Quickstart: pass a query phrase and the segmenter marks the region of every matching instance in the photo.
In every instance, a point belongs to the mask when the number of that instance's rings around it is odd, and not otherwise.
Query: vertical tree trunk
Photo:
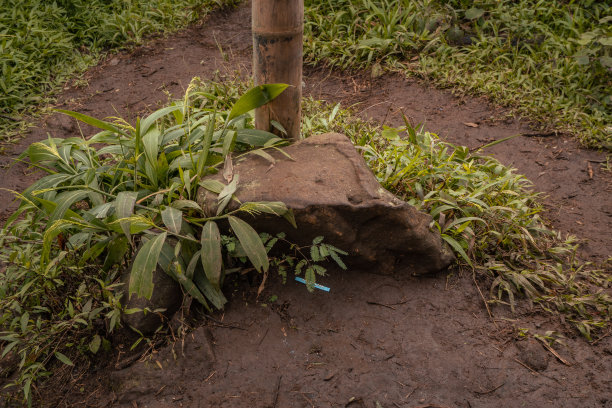
[[[303,0],[252,0],[253,71],[255,85],[270,83],[285,83],[291,86],[269,104],[256,110],[255,117],[256,129],[271,130],[270,120],[277,120],[287,131],[288,137],[296,140],[300,139],[300,132],[302,84],[302,52],[304,7]]]

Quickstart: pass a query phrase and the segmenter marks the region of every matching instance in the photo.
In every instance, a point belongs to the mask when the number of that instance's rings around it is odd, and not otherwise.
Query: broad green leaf
[[[133,213],[137,197],[137,193],[129,191],[123,191],[118,194],[116,199],[115,204],[116,213],[118,218],[122,219],[130,217]],[[121,228],[127,237],[129,242],[131,242],[130,223],[127,219],[120,222]]]
[[[147,117],[141,120],[140,127],[140,131],[145,135],[149,130],[149,129],[156,121],[164,116],[174,112],[174,111],[182,109],[182,104],[180,105],[171,106],[162,108],[154,112]]]
[[[60,109],[55,109],[55,111],[65,114],[83,122],[95,127],[112,132],[121,134],[127,137],[130,137],[127,133],[108,122],[103,121],[81,113]]]
[[[225,188],[224,184],[217,180],[211,179],[206,179],[199,182],[199,185],[204,188],[214,193],[219,194]]]
[[[263,150],[257,149],[258,150],[253,150],[249,153],[257,155],[263,158],[273,164],[277,163],[276,162],[276,158],[275,160],[270,154]]]
[[[125,233],[124,227],[129,227],[130,236],[133,234],[137,234],[156,226],[150,219],[140,215],[136,215],[124,218],[120,218],[110,223],[106,224],[106,227],[117,233]]]
[[[102,219],[106,218],[109,214],[110,210],[115,208],[115,203],[111,202],[109,202],[93,207],[85,213],[89,214],[98,219]]]
[[[201,258],[205,273],[209,281],[214,287],[219,289],[222,269],[221,237],[218,226],[215,221],[207,221],[202,230],[201,242],[202,246],[201,253]]]
[[[158,127],[154,127],[142,137],[142,141],[146,159],[148,163],[152,166],[154,170],[157,170],[158,157],[159,151],[159,137],[160,133]]]
[[[41,142],[37,142],[32,144],[28,147],[27,152],[29,158],[32,163],[40,163],[49,161],[52,162],[62,159],[59,153],[55,147],[51,147]]]
[[[462,246],[453,238],[445,234],[441,234],[442,238],[458,253],[459,253],[464,260],[471,266],[473,267],[471,260],[469,258],[465,252]]]
[[[264,201],[258,202],[249,202],[242,204],[240,208],[248,207],[249,210],[253,210],[257,212],[262,212],[279,216],[283,216],[285,214],[289,211],[286,205],[282,202],[278,201],[274,202]]]
[[[33,197],[33,200],[42,205],[36,206],[42,210],[47,214],[51,215],[57,207],[57,203],[37,197]],[[82,220],[83,218],[79,215],[70,209],[66,209],[65,213],[63,218],[68,219],[73,219]]]
[[[233,149],[235,144],[236,132],[232,130],[230,130],[225,133],[223,141],[223,145],[222,156],[224,159]]]
[[[139,297],[150,299],[153,293],[153,274],[155,270],[161,250],[168,233],[164,232],[145,242],[136,256],[133,263],[129,280],[129,297],[135,294]]]
[[[196,202],[192,200],[176,200],[171,203],[170,202],[170,206],[179,210],[188,209],[195,209],[201,211],[202,209],[200,205]]]
[[[277,139],[282,140],[276,135],[270,132],[265,131],[256,129],[245,129],[240,129],[236,131],[236,142],[246,144],[257,147],[265,146],[269,141]]]
[[[198,301],[201,304],[209,311],[211,310],[208,304],[204,295],[200,290],[194,281],[187,278],[185,274],[181,273],[174,273],[175,278],[188,294]]]
[[[50,216],[48,222],[48,226],[55,221],[59,219],[63,218],[67,211],[74,203],[82,200],[88,197],[90,191],[84,190],[72,190],[70,191],[66,191],[59,194],[55,197],[54,202],[56,203],[56,207]]]
[[[268,271],[269,267],[269,262],[265,248],[257,232],[246,222],[234,216],[227,216],[231,227],[241,244],[249,259],[257,271],[262,272]]]
[[[196,169],[196,173],[199,178],[203,176],[203,171],[207,161],[209,152],[212,142],[214,132],[215,124],[216,112],[214,112],[209,120],[203,140],[202,145],[202,149],[198,157]]]
[[[166,207],[161,213],[162,220],[164,224],[172,233],[176,234],[180,234],[183,218],[182,219],[183,214],[182,211],[172,207]]]
[[[54,354],[56,358],[64,364],[69,366],[73,366],[74,365],[73,363],[68,357],[61,353],[56,351]]]
[[[61,183],[68,181],[74,178],[74,175],[68,174],[56,173],[58,174],[51,174],[40,179],[35,182],[26,189],[22,194],[27,197],[32,198],[30,197],[40,190],[45,190],[50,188],[54,188]]]
[[[237,102],[233,106],[227,120],[229,121],[238,116],[239,116],[268,103],[274,99],[284,91],[289,85],[285,84],[267,84],[254,87],[241,96]]]
[[[203,273],[197,273],[197,270],[194,276],[194,281],[197,285],[206,298],[212,303],[214,307],[221,310],[227,301],[220,289],[217,289],[211,284]]]
[[[187,278],[193,280],[195,269],[201,257],[201,250],[199,250],[194,253],[185,271],[185,274]]]

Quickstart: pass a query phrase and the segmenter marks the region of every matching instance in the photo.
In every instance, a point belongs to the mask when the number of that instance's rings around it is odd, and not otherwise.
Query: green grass
[[[183,27],[206,14],[215,7],[236,2],[233,0],[17,0],[3,0],[0,10],[0,142],[7,142],[26,126],[22,118],[38,112],[48,104],[67,81],[97,62],[104,52],[131,44],[140,43],[146,35],[173,31]]]
[[[485,94],[497,102],[513,108],[515,113],[535,120],[545,127],[575,134],[586,146],[612,148],[612,23],[612,9],[604,1],[556,1],[530,0],[511,1],[419,0],[306,0],[305,53],[307,60],[315,65],[323,63],[346,69],[371,68],[373,75],[378,75],[385,68],[429,78],[441,86],[450,87],[457,91]]]
[[[433,216],[433,227],[439,230],[444,240],[451,246],[464,269],[472,271],[475,279],[486,282],[487,303],[506,305],[514,312],[518,299],[524,299],[549,313],[562,313],[568,322],[590,341],[609,329],[612,312],[612,299],[607,292],[612,285],[612,276],[606,272],[611,265],[594,265],[576,260],[577,239],[572,236],[564,236],[547,226],[538,193],[533,192],[531,181],[492,158],[469,150],[465,147],[443,142],[434,134],[406,125],[400,128],[380,128],[377,124],[361,120],[350,111],[309,99],[305,108],[304,129],[306,135],[332,131],[346,133],[362,152],[367,163],[383,186],[418,209]]]

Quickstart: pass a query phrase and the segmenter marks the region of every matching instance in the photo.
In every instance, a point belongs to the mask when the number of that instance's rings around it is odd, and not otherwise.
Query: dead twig
[[[504,384],[505,386],[505,382],[492,389],[487,391],[474,391],[472,392],[476,393],[480,395],[483,395],[491,393],[502,387]]]
[[[208,315],[204,315],[206,319],[212,322],[217,326],[219,327],[237,329],[246,331],[247,329],[244,328],[236,325],[224,323]]]
[[[280,387],[281,385],[282,375],[279,375],[276,382],[275,392],[272,404],[272,408],[276,408],[279,394]]]
[[[367,304],[371,305],[375,305],[385,307],[393,310],[397,310],[393,306],[376,302],[372,301],[366,301]]]
[[[555,131],[550,131],[552,132],[538,132],[522,133],[522,136],[529,137],[548,137],[555,136],[559,135],[559,133]]]
[[[473,271],[473,273],[472,277],[477,289],[480,296],[483,301],[489,316],[496,328],[499,328],[491,312],[488,304],[476,280],[475,275],[475,271]]]
[[[544,347],[556,357],[559,361],[568,366],[572,365],[566,360],[559,355],[545,340],[539,337],[534,337],[541,342]]]
[[[539,373],[530,367],[529,366],[518,359],[516,358],[512,359],[522,366],[526,368],[530,371],[535,374],[540,375],[540,373]]]
[[[600,337],[591,343],[593,345],[595,345],[605,338],[611,335],[612,333],[612,331],[609,331],[609,332]]]

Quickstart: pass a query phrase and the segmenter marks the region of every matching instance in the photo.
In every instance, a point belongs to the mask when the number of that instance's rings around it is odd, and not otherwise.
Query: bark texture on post
[[[252,5],[253,65],[254,81],[256,85],[272,83],[284,83],[290,85],[282,94],[269,104],[256,110],[255,117],[255,125],[257,129],[271,131],[270,120],[276,120],[288,131],[288,137],[296,140],[300,138],[301,103],[302,91],[302,73],[303,25],[304,11],[303,0],[253,0]]]

